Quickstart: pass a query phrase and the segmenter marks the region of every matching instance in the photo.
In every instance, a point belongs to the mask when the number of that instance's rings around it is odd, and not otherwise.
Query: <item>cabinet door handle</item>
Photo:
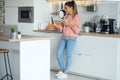
[[[75,53],[75,55],[79,55],[80,56],[84,54],[79,53]]]
[[[82,54],[78,54],[76,55],[82,56]]]
[[[75,55],[84,56],[91,56],[93,55],[87,54],[75,53]]]

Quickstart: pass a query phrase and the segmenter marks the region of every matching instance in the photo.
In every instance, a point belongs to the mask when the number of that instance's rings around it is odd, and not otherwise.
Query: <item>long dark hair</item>
[[[73,8],[73,17],[78,14],[77,8],[76,4],[74,0],[70,1],[69,1],[65,3],[65,6],[68,6]]]

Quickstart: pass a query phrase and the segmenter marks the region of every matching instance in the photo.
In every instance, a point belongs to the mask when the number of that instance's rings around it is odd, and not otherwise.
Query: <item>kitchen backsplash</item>
[[[116,1],[110,2],[111,1],[103,2],[105,1],[101,2],[97,4],[96,5],[96,11],[87,11],[86,7],[83,7],[81,4],[77,3],[78,14],[79,14],[81,18],[82,24],[87,21],[91,21],[95,16],[101,15],[105,17],[106,16],[109,18],[115,19],[117,21],[117,25],[119,22],[119,13],[118,13],[120,2],[114,2]],[[55,12],[59,10],[60,10],[61,6],[60,2],[61,3],[60,1],[59,3],[57,3],[53,4],[53,12]],[[119,27],[118,25],[116,26]],[[83,27],[82,29],[84,29]]]

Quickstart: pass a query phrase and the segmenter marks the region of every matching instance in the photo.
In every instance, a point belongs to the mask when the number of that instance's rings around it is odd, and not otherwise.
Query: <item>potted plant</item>
[[[11,27],[11,35],[12,39],[16,39],[17,35],[15,31],[14,27]]]
[[[14,33],[15,32],[14,27],[11,27],[11,33]]]
[[[17,34],[19,40],[20,38],[21,40],[21,33],[22,32],[18,31],[18,36]]]
[[[85,31],[85,32],[89,32],[90,28],[92,25],[90,21],[88,21],[83,24]]]

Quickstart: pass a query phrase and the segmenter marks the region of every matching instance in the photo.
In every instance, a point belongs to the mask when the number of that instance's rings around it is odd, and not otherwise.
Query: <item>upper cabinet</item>
[[[21,2],[18,0],[5,0],[5,6],[18,6],[18,1]]]
[[[19,4],[17,5],[22,6],[33,6],[34,4],[34,0],[18,0],[19,2]]]
[[[5,0],[5,6],[10,6],[8,7],[13,6],[33,6],[33,2],[35,1],[32,0]]]

